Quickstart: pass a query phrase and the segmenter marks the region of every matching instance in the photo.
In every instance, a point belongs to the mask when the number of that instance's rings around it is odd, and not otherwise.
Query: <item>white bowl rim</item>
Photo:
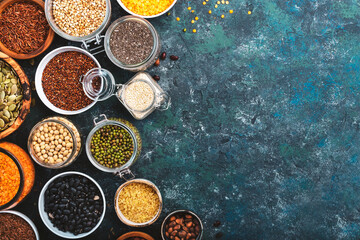
[[[69,172],[64,172],[56,175],[46,182],[46,183],[43,187],[40,193],[38,201],[38,206],[39,214],[45,226],[52,232],[58,236],[69,239],[77,239],[85,237],[89,235],[95,231],[101,224],[104,218],[106,210],[106,201],[104,193],[102,189],[98,183],[93,178],[88,175],[84,173],[73,171],[67,171]],[[69,232],[63,232],[55,228],[51,222],[51,227],[44,218],[46,214],[44,208],[44,206],[40,203],[44,201],[44,195],[46,190],[50,184],[52,182],[56,179],[62,176],[66,176],[67,175],[80,175],[85,177],[92,181],[98,188],[102,196],[103,200],[103,212],[99,221],[97,224],[91,231],[77,235],[75,235]],[[70,235],[65,235],[65,234],[69,234]]]
[[[20,212],[12,210],[2,210],[4,211],[0,211],[0,214],[8,213],[9,214],[13,214],[18,216],[25,220],[32,228],[35,234],[37,240],[39,240],[40,239],[38,231],[36,227],[36,226],[31,219],[24,214]]]
[[[173,2],[167,9],[160,13],[155,15],[150,16],[142,15],[137,14],[131,11],[123,4],[121,0],[117,0],[118,4],[127,12],[132,15],[147,19],[154,18],[158,17],[166,13],[170,10],[171,10],[174,5],[176,4],[177,0],[173,0]]]
[[[99,68],[101,68],[100,64],[98,61],[92,54],[85,50],[81,48],[72,46],[64,46],[55,49],[48,53],[40,62],[36,70],[35,77],[35,85],[37,93],[41,101],[51,110],[57,113],[65,115],[74,115],[79,114],[86,111],[96,104],[96,101],[94,101],[90,104],[84,108],[74,111],[70,111],[61,109],[52,104],[47,98],[43,90],[42,85],[42,78],[43,72],[45,68],[51,59],[52,59],[57,55],[64,52],[72,51],[76,51],[84,54],[92,58],[92,59]]]

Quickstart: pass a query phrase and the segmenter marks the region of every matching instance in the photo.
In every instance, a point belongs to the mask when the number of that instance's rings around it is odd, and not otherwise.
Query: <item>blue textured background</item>
[[[92,127],[92,118],[102,113],[115,117],[123,117],[134,123],[142,134],[144,146],[142,157],[132,168],[136,175],[153,181],[159,186],[164,198],[164,210],[159,220],[152,226],[141,230],[152,234],[156,239],[160,239],[160,224],[168,212],[178,209],[191,209],[201,217],[205,226],[204,239],[215,239],[215,233],[223,232],[223,239],[360,239],[359,201],[360,197],[359,129],[360,119],[359,91],[360,35],[360,0],[354,0],[277,0],[230,1],[229,5],[222,5],[214,9],[215,0],[211,0],[204,6],[201,1],[191,1],[179,0],[169,15],[150,20],[161,35],[163,50],[180,57],[178,62],[163,61],[160,67],[148,69],[150,73],[160,75],[161,79],[159,83],[172,96],[173,102],[171,109],[165,112],[155,112],[143,121],[134,121],[115,98],[103,103],[99,103],[88,112],[70,118],[80,125],[85,138]],[[115,191],[122,181],[113,176],[100,172],[91,165],[83,152],[80,159],[70,167],[60,170],[46,170],[37,166],[37,182],[31,195],[17,209],[29,215],[41,230],[43,239],[56,239],[42,223],[35,207],[40,189],[50,177],[63,171],[80,169],[97,179],[106,192],[108,210],[103,224],[89,239],[113,239],[132,229],[122,224],[117,218],[113,210],[113,198]],[[53,114],[37,99],[36,105],[23,126],[8,139],[25,147],[27,135],[33,125],[44,117]],[[104,67],[111,70],[120,84],[125,82],[134,74],[117,69],[103,54],[98,57]],[[35,58],[35,66],[31,66],[28,61],[20,61],[31,80],[43,55]],[[112,1],[113,12],[112,21],[125,14],[116,1]],[[65,45],[79,45],[56,37],[51,49]],[[223,224],[218,228],[212,227],[214,220],[220,220]],[[199,16],[199,21],[192,25],[189,21],[195,16]],[[187,10],[188,5],[196,10],[193,14]],[[197,30],[196,34],[190,33],[194,25]],[[229,9],[235,10],[232,15],[227,13]],[[188,29],[186,33],[181,32],[184,27]],[[209,9],[213,11],[211,15],[207,13]],[[224,13],[225,19],[219,18]]]

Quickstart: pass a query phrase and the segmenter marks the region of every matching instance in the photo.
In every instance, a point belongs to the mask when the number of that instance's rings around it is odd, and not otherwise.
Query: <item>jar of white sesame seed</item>
[[[171,104],[171,98],[149,74],[145,72],[140,72],[124,84],[115,84],[115,80],[112,74],[108,70],[100,68],[94,68],[87,73],[81,80],[85,94],[91,99],[95,101],[103,101],[114,95],[118,98],[118,100],[122,103],[135,119],[140,120],[145,118],[155,110],[167,110]],[[94,83],[99,81],[100,78],[100,84],[95,85]]]

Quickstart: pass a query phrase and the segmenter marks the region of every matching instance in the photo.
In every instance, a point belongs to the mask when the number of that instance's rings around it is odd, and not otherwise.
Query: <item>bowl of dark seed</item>
[[[67,115],[72,115],[81,113],[91,108],[96,102],[87,97],[80,81],[81,77],[87,73],[91,69],[100,67],[99,63],[93,55],[80,48],[67,46],[58,48],[47,54],[38,65],[35,76],[35,86],[39,97],[44,104],[50,109],[60,114]],[[94,82],[95,88],[100,86],[100,79],[98,79],[99,82]]]
[[[160,52],[161,47],[160,42],[160,38],[156,30],[150,22],[140,17],[134,16],[124,16],[114,21],[106,31],[104,47],[107,55],[114,64],[123,69],[136,72],[139,71],[143,71],[154,64]]]
[[[203,225],[199,217],[194,213],[188,210],[176,210],[168,215],[164,220],[161,227],[161,234],[163,240],[181,239],[194,240],[201,240],[203,233]]]
[[[34,223],[25,215],[19,212],[7,210],[8,211],[0,211],[0,239],[35,240],[39,240],[39,234],[37,229]]]
[[[76,239],[86,237],[96,230],[100,225],[105,215],[106,203],[104,194],[98,183],[92,178],[84,173],[76,172],[67,172],[56,175],[46,183],[41,192],[39,198],[38,205],[40,216],[45,225],[55,234],[61,237],[69,239]]]

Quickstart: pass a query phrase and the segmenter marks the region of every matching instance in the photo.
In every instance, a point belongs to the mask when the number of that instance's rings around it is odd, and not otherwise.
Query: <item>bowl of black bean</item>
[[[86,237],[96,230],[100,225],[104,217],[106,209],[106,203],[104,194],[99,184],[91,177],[83,173],[77,172],[64,172],[53,177],[45,184],[40,194],[38,202],[39,213],[42,220],[49,230],[60,237],[70,239],[76,239]]]

